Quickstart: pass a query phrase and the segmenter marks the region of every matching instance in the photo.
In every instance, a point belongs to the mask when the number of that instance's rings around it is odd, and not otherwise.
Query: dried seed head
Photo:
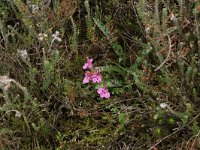
[[[0,76],[0,88],[4,91],[8,91],[9,87],[10,88],[12,80],[13,82],[14,80],[9,78],[8,76],[4,75],[5,76]]]
[[[17,52],[20,58],[25,62],[29,61],[30,59],[28,55],[27,50],[18,50],[18,52]]]
[[[16,110],[15,112],[15,116],[16,118],[20,118],[21,117],[21,113],[20,112]]]

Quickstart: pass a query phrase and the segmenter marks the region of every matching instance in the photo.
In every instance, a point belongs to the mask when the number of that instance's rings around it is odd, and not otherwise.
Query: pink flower
[[[89,72],[85,72],[85,76],[83,80],[83,84],[88,83],[89,83],[89,82],[92,78],[93,74]]]
[[[98,95],[99,93],[101,98],[106,98],[106,99],[110,98],[110,94],[107,88],[105,87],[101,88],[100,87],[97,91]]]
[[[88,81],[92,81],[94,83],[101,83],[102,81],[102,77],[100,73],[96,72],[92,73],[94,72],[91,72],[87,71],[86,73],[85,71],[85,76],[83,80],[83,84],[88,83],[90,82]]]
[[[102,82],[102,78],[101,74],[97,72],[98,73],[94,73],[92,76],[92,79],[93,83],[101,83]]]
[[[87,56],[87,62],[83,65],[83,69],[85,69],[89,68],[89,69],[93,68],[93,63],[92,65],[93,59],[89,59]]]

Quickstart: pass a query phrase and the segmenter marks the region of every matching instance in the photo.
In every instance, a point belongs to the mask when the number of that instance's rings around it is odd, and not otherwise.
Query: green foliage
[[[95,30],[93,21],[91,15],[90,10],[91,12],[90,7],[88,0],[86,0],[84,4],[85,4],[86,12],[87,10],[87,15],[85,17],[87,32],[87,38],[92,41],[94,40],[95,34]]]
[[[31,87],[33,87],[37,84],[36,77],[38,75],[39,71],[35,68],[29,68],[29,75],[31,83]]]
[[[59,51],[55,51],[51,58],[50,57],[48,61],[45,57],[44,60],[44,67],[43,65],[44,69],[44,73],[43,88],[42,86],[43,90],[46,90],[51,83],[53,83],[54,80],[55,82],[55,68],[57,61],[58,63],[59,57]]]
[[[171,116],[168,120],[168,122],[170,125],[174,125],[175,123],[175,119],[172,117]]]
[[[197,135],[199,132],[200,131],[199,124],[197,121],[194,121],[192,127],[192,129],[193,135]]]
[[[78,38],[78,33],[76,25],[72,17],[71,19],[72,26],[73,32],[73,34],[70,40],[70,44],[71,42],[70,46],[71,50],[75,53],[76,53],[77,56],[78,54],[78,41],[77,36]]]
[[[166,114],[168,112],[173,115],[175,116],[173,117],[179,118],[185,126],[188,122],[190,115],[189,111],[188,110],[184,112],[180,112],[182,113],[174,111],[171,107],[167,105],[167,107],[165,108],[167,112],[165,114],[165,111],[161,109],[161,108],[157,106],[156,111],[157,109],[156,115],[155,113],[154,118],[155,120],[160,119],[162,120]],[[174,120],[173,118],[169,118],[168,121],[169,124],[173,124]]]
[[[108,28],[97,18],[93,18],[94,21],[97,26],[103,33],[106,38],[110,41],[111,39],[110,40],[111,36],[110,38],[110,32]]]
[[[126,121],[126,117],[125,113],[119,113],[118,117],[120,125],[123,126],[125,125]]]
[[[122,47],[118,41],[113,42],[113,40],[110,34],[111,34],[108,28],[97,18],[93,18],[94,21],[97,26],[103,33],[106,38],[107,38],[111,45],[114,51],[117,55],[119,58],[119,62],[123,61],[121,60],[125,61],[125,52]]]
[[[115,107],[111,108],[107,108],[109,109],[116,114],[118,118],[119,130],[123,129],[125,125],[126,124],[128,119],[128,115],[124,112],[122,112],[119,108]]]
[[[0,130],[0,135],[3,136],[4,134],[8,134],[13,132],[8,128],[3,128],[1,129]]]
[[[61,150],[65,148],[66,148],[66,141],[64,139],[66,135],[64,135],[59,132],[58,133],[56,137],[56,138],[58,141],[60,146],[55,149],[57,150]]]

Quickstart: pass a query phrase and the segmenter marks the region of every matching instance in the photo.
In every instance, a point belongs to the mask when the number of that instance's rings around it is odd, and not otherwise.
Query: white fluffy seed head
[[[161,103],[160,106],[160,108],[164,109],[168,107],[169,106],[165,103]]]

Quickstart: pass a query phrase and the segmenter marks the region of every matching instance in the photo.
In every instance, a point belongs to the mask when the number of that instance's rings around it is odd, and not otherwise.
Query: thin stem
[[[172,45],[171,44],[171,40],[169,36],[170,35],[167,35],[169,44],[169,49],[168,54],[166,58],[154,71],[158,71],[168,60],[170,56],[172,49],[171,50]]]

